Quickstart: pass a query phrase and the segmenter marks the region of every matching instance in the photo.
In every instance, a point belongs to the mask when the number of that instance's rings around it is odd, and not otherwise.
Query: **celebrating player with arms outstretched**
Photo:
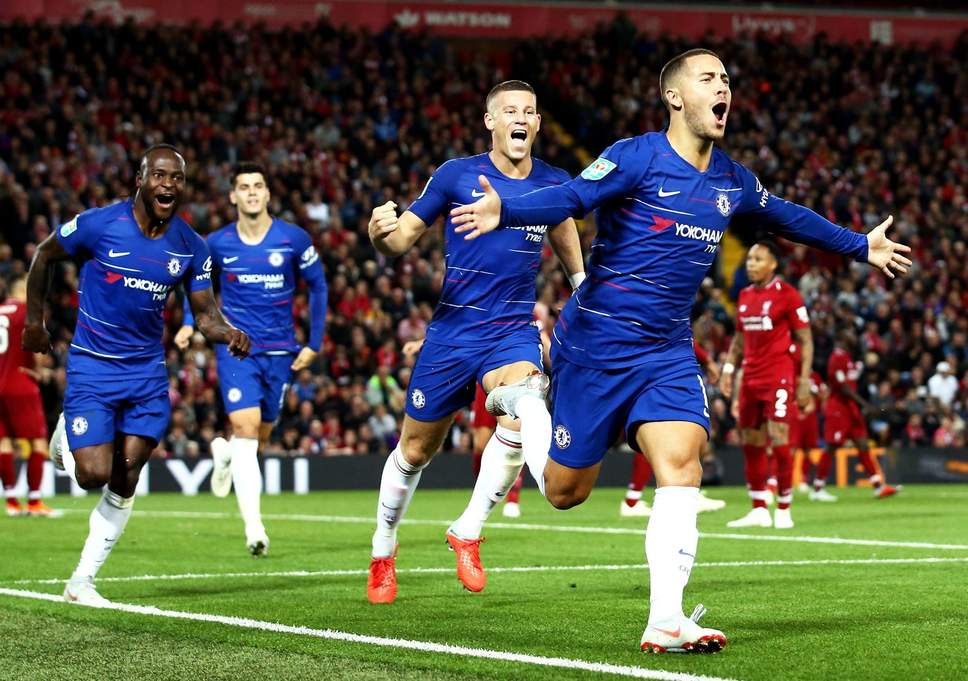
[[[215,306],[211,290],[211,262],[206,244],[176,213],[185,188],[185,159],[173,146],[157,145],[144,152],[133,199],[79,214],[39,245],[28,275],[27,317],[23,338],[24,350],[46,353],[51,343],[43,321],[51,263],[72,257],[84,260],[80,275],[78,319],[69,352],[63,417],[73,458],[76,483],[87,490],[108,486],[90,517],[90,531],[78,564],[63,593],[67,601],[96,605],[106,602],[93,587],[94,577],[122,533],[130,516],[140,472],[169,424],[170,405],[162,339],[164,306],[172,288],[185,285],[201,331],[211,341],[226,343],[234,356],[244,357],[250,348],[248,336],[226,322]],[[68,452],[52,452],[56,458]]]
[[[502,417],[483,454],[480,472],[468,508],[446,533],[447,541],[456,554],[459,580],[471,591],[482,591],[486,580],[479,556],[480,533],[487,516],[514,483],[523,465],[522,450],[546,447],[552,425],[544,400],[548,379],[541,373],[542,359],[539,331],[531,316],[535,303],[535,281],[546,231],[574,287],[584,275],[580,247],[575,223],[567,216],[550,224],[543,221],[505,230],[476,245],[455,236],[449,219],[445,227],[446,267],[444,287],[411,378],[400,443],[387,458],[381,483],[367,594],[371,603],[392,603],[397,591],[395,571],[396,529],[417,486],[421,472],[442,445],[456,411],[472,402],[477,381],[488,393],[499,385],[520,382],[526,395],[518,412],[520,424]],[[540,124],[534,91],[529,84],[511,80],[495,86],[487,96],[484,122],[491,135],[493,148],[489,153],[447,161],[438,168],[416,201],[398,218],[392,201],[374,209],[368,229],[374,246],[385,255],[400,256],[451,206],[464,204],[481,195],[476,178],[483,173],[504,192],[512,196],[567,181],[567,174],[529,155]]]
[[[216,346],[220,390],[234,435],[227,443],[221,436],[211,443],[214,466],[210,485],[215,496],[225,497],[234,483],[238,505],[245,524],[246,546],[255,557],[267,553],[269,542],[262,520],[260,502],[262,479],[257,456],[258,448],[265,445],[277,418],[293,372],[310,366],[323,342],[327,297],[325,275],[316,250],[304,229],[268,215],[269,194],[267,173],[259,163],[242,162],[232,171],[230,200],[238,211],[238,221],[208,235],[207,242],[219,274],[221,305],[224,316],[248,334],[252,342],[252,356],[243,361],[231,356],[224,344]],[[294,337],[293,300],[299,276],[308,283],[311,327],[308,345],[300,349]],[[176,335],[175,344],[186,349],[195,323],[187,306],[184,324]]]
[[[790,432],[797,419],[797,406],[805,410],[810,400],[810,375],[813,358],[813,343],[808,314],[802,298],[796,288],[778,278],[779,252],[775,243],[760,240],[749,249],[745,263],[751,284],[741,290],[739,297],[736,330],[723,367],[720,386],[727,400],[733,394],[735,367],[742,357],[742,381],[739,393],[739,424],[745,461],[746,476],[753,508],[745,517],[727,523],[731,527],[772,527],[788,530],[794,526],[791,513],[793,461],[790,449]],[[776,511],[772,519],[767,507],[768,445],[777,466],[778,488]],[[799,356],[799,367],[794,366],[794,356]]]
[[[558,508],[570,508],[585,500],[593,487],[606,449],[623,427],[634,448],[648,455],[658,484],[646,539],[651,587],[649,621],[640,643],[644,650],[718,651],[727,641],[721,632],[698,626],[700,607],[691,619],[682,614],[682,595],[695,559],[697,543],[696,507],[701,477],[700,453],[708,436],[709,418],[705,388],[692,348],[690,313],[698,287],[713,259],[724,231],[734,215],[750,212],[788,238],[867,261],[889,276],[911,264],[901,253],[908,250],[885,237],[890,218],[865,236],[836,226],[807,209],[773,197],[750,171],[713,146],[724,135],[731,99],[727,70],[713,52],[702,49],[685,52],[667,63],[660,75],[660,93],[670,113],[670,126],[665,133],[650,133],[615,143],[577,177],[567,183],[503,201],[487,177],[479,179],[486,195],[478,202],[451,210],[452,221],[469,240],[502,226],[556,222],[597,209],[598,236],[592,248],[589,277],[566,304],[553,335],[553,441],[550,454],[525,458],[543,493]],[[521,389],[510,385],[490,395],[504,414],[517,415]]]

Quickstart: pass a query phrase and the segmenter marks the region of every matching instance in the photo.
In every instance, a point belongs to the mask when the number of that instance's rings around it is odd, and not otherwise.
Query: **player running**
[[[180,284],[186,288],[202,334],[210,340],[227,344],[231,354],[243,358],[249,351],[249,337],[226,322],[215,305],[211,290],[211,261],[206,243],[176,214],[185,189],[185,159],[170,144],[150,147],[142,158],[133,199],[86,211],[64,224],[38,247],[28,275],[24,351],[47,353],[51,342],[44,324],[44,304],[47,296],[51,263],[73,257],[82,261],[77,324],[69,350],[63,415],[70,452],[58,446],[51,457],[73,456],[76,484],[89,491],[108,485],[90,517],[89,532],[78,565],[63,591],[66,601],[98,606],[108,602],[96,592],[93,579],[123,531],[130,516],[140,472],[167,428],[170,415],[167,374],[162,343],[163,312],[169,292]]]
[[[540,221],[501,231],[477,245],[455,236],[449,218],[445,226],[446,266],[443,289],[410,381],[400,442],[387,458],[381,482],[368,583],[368,599],[373,603],[391,603],[397,594],[395,563],[398,524],[403,517],[425,467],[440,448],[457,411],[473,400],[476,382],[488,393],[498,386],[525,380],[528,396],[518,414],[520,424],[503,416],[483,452],[481,467],[468,507],[446,532],[447,543],[456,553],[458,578],[469,591],[482,591],[487,581],[479,556],[482,526],[493,508],[507,494],[523,467],[522,449],[546,447],[552,426],[544,399],[546,388],[539,331],[532,318],[536,295],[535,282],[546,232],[574,288],[584,275],[577,229],[568,215],[554,222]],[[373,245],[386,256],[398,256],[408,251],[435,220],[452,206],[467,203],[482,195],[476,180],[481,173],[508,195],[519,195],[539,188],[554,187],[569,179],[565,172],[529,155],[541,122],[534,91],[526,82],[511,80],[496,85],[486,97],[485,127],[491,132],[492,150],[487,153],[448,161],[437,169],[416,201],[397,218],[393,201],[373,209],[368,231]]]
[[[210,234],[206,240],[219,275],[222,315],[251,338],[251,356],[244,360],[233,357],[223,343],[216,346],[217,367],[222,398],[232,429],[231,439],[217,438],[210,443],[214,464],[211,480],[212,493],[225,498],[233,485],[244,524],[247,550],[254,556],[266,555],[270,543],[261,516],[262,477],[257,452],[267,442],[280,410],[293,373],[311,365],[323,343],[328,291],[322,264],[308,234],[302,228],[271,216],[268,211],[270,196],[266,171],[259,163],[242,162],[233,169],[229,199],[238,211],[238,221]],[[310,330],[308,345],[300,348],[294,337],[293,300],[299,277],[309,286]],[[187,348],[194,329],[194,320],[186,302],[185,319],[174,340],[179,349]]]
[[[790,431],[797,418],[797,408],[806,409],[810,401],[810,375],[813,358],[813,342],[808,314],[802,298],[796,288],[778,277],[779,251],[772,241],[759,241],[749,249],[745,262],[750,284],[739,293],[735,332],[723,366],[720,388],[727,399],[733,394],[735,368],[742,358],[743,377],[739,390],[739,426],[745,462],[746,477],[753,509],[745,516],[726,524],[730,527],[773,527],[790,530],[794,525],[791,513],[793,461],[790,449]],[[776,462],[778,486],[775,515],[771,518],[767,503],[768,451]],[[793,360],[799,355],[799,367]]]
[[[550,454],[535,447],[523,452],[542,492],[556,508],[566,509],[585,501],[593,487],[606,449],[624,428],[631,446],[649,455],[658,483],[645,543],[651,581],[649,620],[640,644],[644,651],[718,651],[727,641],[721,632],[698,625],[701,607],[688,619],[682,612],[682,595],[695,559],[697,543],[696,511],[701,475],[700,454],[708,436],[709,416],[704,383],[692,349],[690,312],[697,291],[732,217],[750,213],[788,238],[867,261],[891,277],[911,263],[901,253],[909,250],[884,236],[890,217],[866,236],[833,225],[810,210],[772,196],[750,171],[713,146],[724,134],[731,101],[728,75],[720,59],[707,49],[684,52],[667,63],[660,74],[660,94],[670,113],[669,129],[616,142],[577,177],[564,184],[503,201],[488,177],[479,178],[485,196],[477,202],[450,211],[456,230],[470,240],[497,229],[506,235],[513,225],[552,223],[597,209],[598,235],[592,248],[589,277],[567,302],[553,333],[553,438]],[[530,398],[519,385],[495,389],[489,397],[500,412],[515,417]]]
[[[826,456],[832,459],[837,449],[850,440],[857,449],[859,461],[865,470],[874,489],[876,498],[885,498],[898,494],[899,488],[886,484],[869,450],[867,429],[864,412],[871,410],[871,405],[857,393],[857,383],[863,368],[862,361],[852,359],[857,346],[856,336],[848,327],[837,331],[835,347],[828,361],[827,374],[830,393],[824,407],[824,437],[827,447]],[[818,468],[812,499],[827,501],[815,493],[823,490],[826,478]]]
[[[21,274],[11,281],[8,296],[0,306],[0,479],[6,490],[6,511],[9,516],[19,516],[24,509],[12,491],[16,481],[12,438],[24,438],[30,442],[30,453],[27,464],[28,499],[26,513],[32,516],[51,516],[57,514],[41,498],[40,487],[43,479],[44,463],[47,458],[47,425],[38,382],[39,375],[35,368],[34,354],[22,351],[18,339],[22,336],[26,314],[26,276]]]

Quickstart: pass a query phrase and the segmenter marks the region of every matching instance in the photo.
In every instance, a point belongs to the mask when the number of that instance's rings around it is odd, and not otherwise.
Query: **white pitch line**
[[[301,626],[294,626],[247,618],[162,609],[157,607],[118,603],[111,603],[100,608],[142,615],[220,624],[241,628],[277,633],[291,634],[345,642],[474,658],[497,660],[544,667],[577,670],[635,678],[652,679],[663,681],[733,681],[724,678],[667,671],[565,658],[540,656],[422,641],[356,634],[329,629],[317,629]],[[23,590],[0,588],[0,595],[63,603],[62,596]]]
[[[939,544],[933,543],[816,536],[766,535],[733,533],[700,532],[700,538],[804,543],[946,550],[968,550],[968,544]],[[644,528],[578,526],[489,522],[488,528],[500,529],[574,533],[644,536]],[[263,518],[272,520],[305,522],[371,524],[375,522],[373,517],[299,514],[263,514]],[[218,512],[162,511],[143,511],[135,510],[135,514],[147,517],[194,518],[226,519],[239,517],[235,514]],[[403,519],[402,524],[415,525],[448,526],[453,522],[445,520]],[[76,510],[70,512],[89,512]]]
[[[968,563],[968,557],[923,557],[925,558],[783,560],[761,561],[696,562],[692,569],[703,568],[786,567],[836,565],[929,564]],[[112,582],[201,580],[209,579],[232,578],[363,576],[368,574],[368,569],[332,569],[311,571],[303,570],[268,572],[193,573],[150,575],[140,575],[99,578],[97,583]],[[579,572],[641,570],[649,569],[647,563],[629,564],[603,564],[581,565],[488,567],[487,573]],[[453,573],[454,567],[419,567],[398,569],[397,574],[430,574]],[[12,580],[15,585],[44,585],[63,584],[67,579],[61,578]]]

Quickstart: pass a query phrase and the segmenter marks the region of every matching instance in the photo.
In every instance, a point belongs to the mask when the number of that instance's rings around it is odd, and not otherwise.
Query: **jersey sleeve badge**
[[[617,167],[615,163],[601,156],[582,171],[581,178],[591,181],[597,181],[602,179]]]

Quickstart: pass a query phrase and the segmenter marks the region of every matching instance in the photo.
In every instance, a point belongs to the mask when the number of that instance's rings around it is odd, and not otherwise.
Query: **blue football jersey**
[[[502,201],[502,225],[559,220],[596,210],[597,236],[591,249],[588,276],[564,308],[553,334],[559,351],[572,362],[594,368],[632,366],[650,358],[677,353],[692,357],[690,314],[701,281],[712,264],[724,232],[733,216],[750,213],[786,238],[867,261],[866,237],[836,226],[810,210],[772,196],[749,170],[715,148],[708,169],[702,173],[677,154],[664,133],[650,133],[615,143],[577,177],[560,187]]]
[[[212,263],[204,240],[178,216],[173,217],[163,235],[153,239],[144,235],[134,218],[132,201],[128,200],[106,207],[85,211],[58,228],[57,238],[66,251],[73,256],[87,259],[80,270],[78,319],[69,354],[69,368],[74,371],[116,369],[128,375],[155,374],[164,362],[163,335],[163,312],[169,292],[181,283],[191,292],[210,287]]]
[[[318,352],[322,344],[326,314],[327,290],[322,264],[307,232],[296,225],[274,218],[263,240],[257,244],[247,244],[240,239],[236,222],[210,234],[207,240],[219,277],[222,313],[229,322],[250,336],[252,354],[298,352],[293,315],[293,299],[300,276],[308,283],[311,320],[309,346]],[[186,302],[186,326],[195,323]]]
[[[533,321],[532,313],[536,297],[536,279],[546,231],[559,223],[538,222],[494,231],[472,241],[466,241],[461,234],[455,234],[453,225],[448,215],[445,225],[445,256],[446,270],[440,298],[427,331],[427,341],[441,343],[488,344]],[[440,166],[428,182],[422,193],[408,209],[429,226],[441,215],[455,206],[474,202],[483,194],[478,181],[478,175],[485,175],[501,196],[518,196],[537,189],[558,185],[570,179],[566,172],[534,158],[531,172],[526,179],[512,179],[501,173],[486,153],[470,157],[450,160]]]

